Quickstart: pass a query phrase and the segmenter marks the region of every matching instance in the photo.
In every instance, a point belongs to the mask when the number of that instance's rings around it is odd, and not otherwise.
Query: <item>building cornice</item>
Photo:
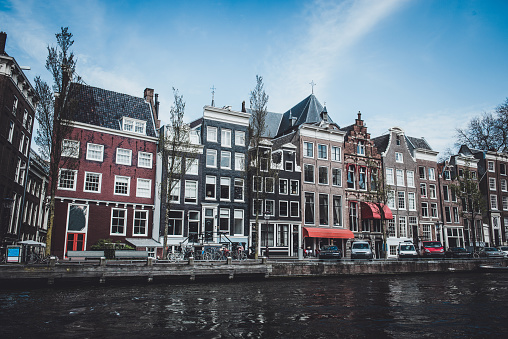
[[[204,106],[203,118],[227,123],[231,123],[240,125],[245,126],[249,126],[249,120],[251,115],[250,113],[234,111],[227,109],[223,109],[215,107],[209,106]]]

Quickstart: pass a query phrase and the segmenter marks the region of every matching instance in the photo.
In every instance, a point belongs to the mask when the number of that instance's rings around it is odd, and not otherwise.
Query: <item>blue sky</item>
[[[398,126],[414,137],[424,137],[438,152],[453,146],[454,129],[465,125],[470,117],[493,109],[508,97],[508,1],[435,0],[301,1],[76,1],[0,0],[0,29],[8,34],[6,51],[22,65],[30,66],[29,79],[41,75],[49,81],[49,74],[44,67],[48,44],[55,44],[54,34],[66,25],[74,35],[74,51],[78,58],[78,72],[89,85],[141,97],[145,87],[153,88],[160,96],[162,122],[167,121],[172,100],[172,87],[178,88],[186,103],[186,114],[188,122],[202,115],[203,106],[211,103],[211,87],[215,85],[215,106],[232,105],[234,110],[240,110],[242,100],[247,102],[257,74],[263,76],[266,90],[269,97],[268,110],[283,113],[311,93],[310,81],[315,82],[314,93],[320,102],[325,103],[331,118],[341,126],[352,124],[359,110],[373,137],[383,134],[391,127]]]

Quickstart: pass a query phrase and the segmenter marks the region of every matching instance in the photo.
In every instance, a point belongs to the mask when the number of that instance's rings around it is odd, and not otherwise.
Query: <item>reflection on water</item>
[[[440,337],[482,337],[505,334],[508,329],[508,274],[459,274],[455,273],[402,276],[337,277],[337,278],[195,283],[191,284],[117,285],[64,288],[49,288],[25,290],[0,290],[0,317],[2,321],[2,338],[29,337],[38,334],[43,337],[134,337],[170,334],[180,337],[263,337],[267,338],[386,337],[405,337],[412,338],[436,335]]]

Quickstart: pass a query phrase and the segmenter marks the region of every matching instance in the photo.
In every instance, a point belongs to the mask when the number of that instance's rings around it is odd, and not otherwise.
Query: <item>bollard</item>
[[[195,265],[194,264],[194,257],[192,256],[190,257],[189,258],[188,264],[191,266]]]
[[[227,257],[227,265],[231,265],[232,263],[232,257],[228,256],[230,257]]]
[[[155,261],[155,258],[149,257],[147,259],[147,266],[153,266]]]
[[[267,264],[268,258],[266,257],[262,257],[262,264]]]
[[[106,259],[105,257],[101,257],[100,260],[100,266],[105,266],[106,264]]]
[[[55,267],[57,260],[58,259],[54,256],[52,256],[50,257],[49,266],[51,267]]]
[[[148,283],[154,282],[153,281],[153,276],[148,276]]]

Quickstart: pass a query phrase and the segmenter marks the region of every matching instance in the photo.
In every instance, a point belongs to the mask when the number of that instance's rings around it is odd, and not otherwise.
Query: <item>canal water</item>
[[[449,338],[468,338],[505,337],[508,332],[508,273],[451,273],[392,276],[373,276],[219,282],[171,283],[124,285],[120,284],[65,287],[48,287],[33,289],[0,289],[1,338],[31,337],[74,338],[125,338],[140,337],[191,338],[195,337],[212,338],[321,338],[344,337],[371,338],[413,338],[428,337]]]

